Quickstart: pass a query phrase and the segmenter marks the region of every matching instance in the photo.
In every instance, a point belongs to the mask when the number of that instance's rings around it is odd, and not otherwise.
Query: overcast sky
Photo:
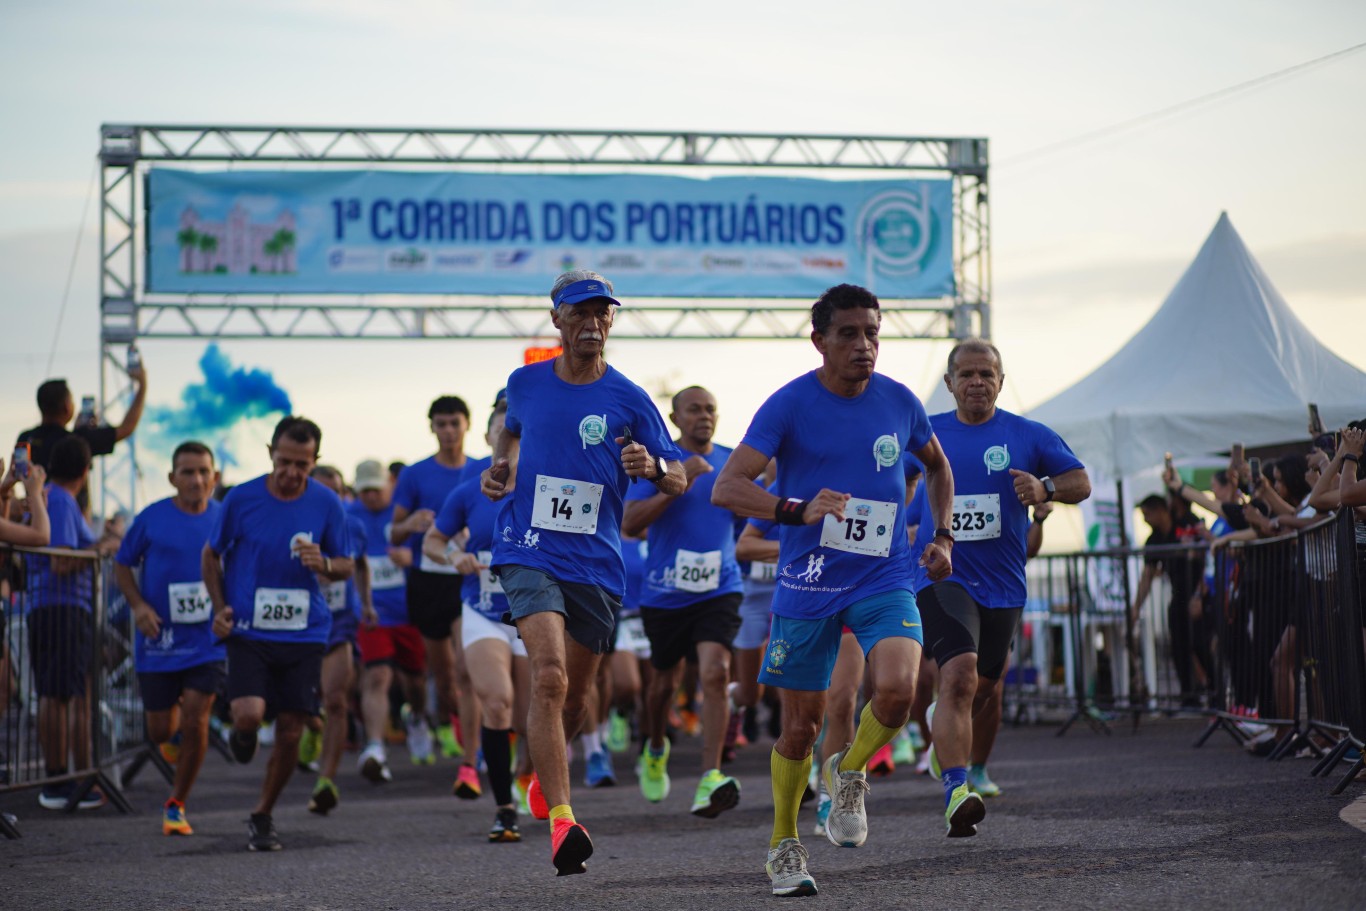
[[[1021,411],[1069,385],[1107,358],[1152,315],[1224,210],[1300,318],[1338,355],[1366,367],[1366,181],[1360,164],[1366,137],[1366,52],[1153,123],[1030,158],[1027,153],[1366,41],[1366,6],[1358,2],[1219,2],[739,3],[460,3],[431,0],[237,0],[233,2],[62,2],[0,5],[0,275],[4,279],[0,422],[11,433],[36,422],[32,391],[48,375],[67,376],[79,394],[94,390],[97,352],[95,219],[80,236],[102,122],[244,123],[616,128],[986,136],[991,140],[995,335],[1008,363],[1006,407]],[[233,362],[270,369],[301,410],[324,425],[324,456],[347,472],[365,456],[414,459],[429,452],[425,405],[441,391],[466,395],[481,420],[523,346],[516,342],[224,343]],[[722,400],[721,442],[738,442],[754,409],[770,391],[818,359],[805,343],[702,345],[623,341],[612,346],[612,361],[649,389],[707,384]],[[154,403],[172,404],[195,375],[202,342],[146,342]],[[888,343],[879,367],[925,395],[942,371],[943,344]],[[265,467],[261,428],[245,428],[243,477]],[[1219,326],[1191,326],[1191,357],[1218,341]],[[73,256],[69,304],[47,369]],[[152,477],[146,493],[160,497],[166,487]]]

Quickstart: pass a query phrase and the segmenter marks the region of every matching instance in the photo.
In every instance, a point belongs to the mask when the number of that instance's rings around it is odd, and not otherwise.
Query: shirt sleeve
[[[127,533],[122,540],[114,560],[121,565],[129,567],[137,566],[144,559],[148,546],[148,537],[146,533],[147,520],[140,516],[135,519]]]
[[[467,525],[466,509],[464,500],[465,486],[463,485],[451,491],[445,499],[434,520],[434,525],[440,533],[449,538],[454,536]]]
[[[407,466],[400,472],[393,497],[394,505],[404,507],[410,514],[418,508],[418,492],[416,480],[416,464]]]
[[[650,482],[637,480],[629,485],[625,498],[626,502],[648,499],[658,493],[658,489]]]
[[[652,456],[661,457],[669,461],[683,461],[683,454],[674,441],[658,409],[643,390],[637,389],[638,399],[636,418],[632,431],[635,441],[644,445]],[[609,427],[609,436],[614,436]]]
[[[788,417],[784,398],[779,394],[775,394],[763,403],[753,419],[741,443],[770,458],[779,456],[779,450],[788,428]]]
[[[322,554],[333,556],[346,556],[352,554],[352,547],[349,527],[339,498],[328,492],[326,515],[321,544]]]
[[[209,546],[215,553],[222,555],[228,551],[237,535],[238,496],[236,490],[229,491],[215,517],[209,540]]]
[[[368,542],[366,530],[363,522],[356,516],[347,514],[346,516],[350,537],[351,548],[349,557],[356,559],[366,554]]]
[[[1061,474],[1084,466],[1058,434],[1043,424],[1031,422],[1035,432],[1035,440],[1037,476],[1051,476]]]
[[[93,427],[85,426],[74,428],[73,433],[85,440],[91,449],[92,457],[107,455],[113,453],[117,440],[117,429],[106,424]]]
[[[507,396],[507,409],[504,419],[504,427],[520,438],[522,431],[521,401],[520,388],[520,376],[523,370],[517,369],[509,376],[506,384]]]
[[[924,448],[934,435],[927,412],[918,397],[911,393],[911,414],[910,429],[904,451],[917,452]]]

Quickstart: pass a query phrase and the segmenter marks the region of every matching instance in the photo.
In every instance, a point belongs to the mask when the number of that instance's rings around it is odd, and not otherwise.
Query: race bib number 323
[[[957,541],[986,540],[1000,538],[1002,533],[1000,498],[999,494],[977,494],[975,495],[955,495],[953,507],[952,530]]]

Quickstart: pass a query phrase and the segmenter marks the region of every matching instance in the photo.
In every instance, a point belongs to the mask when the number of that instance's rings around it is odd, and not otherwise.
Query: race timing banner
[[[147,175],[147,290],[159,293],[400,293],[545,296],[558,273],[585,268],[605,274],[621,297],[812,297],[843,281],[863,285],[886,299],[930,299],[953,295],[952,194],[950,180],[853,181],[760,177],[693,178],[655,175],[516,175],[463,172],[343,171],[255,171],[209,172],[154,168]]]

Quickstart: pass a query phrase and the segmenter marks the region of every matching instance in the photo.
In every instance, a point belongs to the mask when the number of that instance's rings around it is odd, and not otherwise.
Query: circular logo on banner
[[[995,445],[986,450],[984,454],[984,462],[989,472],[997,472],[1006,470],[1010,464],[1010,459],[1008,451],[1004,445]]]
[[[579,434],[584,445],[599,445],[605,440],[607,433],[607,428],[604,416],[594,415],[588,415],[583,418],[579,425]]]
[[[897,439],[893,435],[885,434],[875,440],[873,451],[877,464],[881,467],[890,468],[897,464],[902,453]]]
[[[898,189],[877,194],[865,203],[857,218],[856,229],[861,251],[879,273],[890,275],[911,276],[918,275],[931,251],[933,237],[933,219],[926,191]]]

